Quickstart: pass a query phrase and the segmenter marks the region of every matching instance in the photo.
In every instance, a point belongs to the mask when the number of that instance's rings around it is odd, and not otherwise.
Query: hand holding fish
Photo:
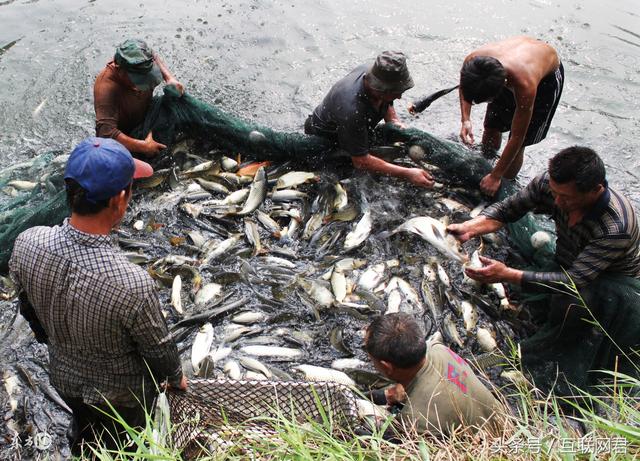
[[[494,232],[500,229],[504,224],[500,221],[483,216],[479,216],[459,224],[451,224],[446,228],[447,232],[454,236],[458,240],[463,243],[474,237]]]
[[[427,171],[423,169],[419,168],[411,168],[407,170],[406,179],[414,185],[426,188],[432,188],[434,184],[434,180],[432,175]]]
[[[469,277],[482,283],[490,283],[505,282],[519,284],[522,278],[522,271],[517,270],[506,266],[503,262],[480,256],[480,260],[483,264],[483,268],[473,268],[469,267],[465,269],[465,274]]]
[[[501,183],[501,177],[496,177],[493,173],[489,173],[481,180],[480,184],[480,188],[483,193],[491,197],[495,196],[499,188]]]

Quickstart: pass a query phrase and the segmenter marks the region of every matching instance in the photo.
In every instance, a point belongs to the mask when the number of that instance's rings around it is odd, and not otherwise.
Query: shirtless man
[[[474,144],[474,139],[470,117],[472,105],[488,101],[482,143],[485,149],[500,150],[503,132],[510,131],[509,139],[493,170],[481,180],[480,189],[488,195],[494,196],[500,186],[502,178],[513,179],[522,167],[525,146],[536,144],[545,138],[562,92],[565,72],[555,49],[546,43],[526,36],[519,36],[482,46],[466,57],[461,71],[459,88],[462,126],[460,136],[465,144]]]

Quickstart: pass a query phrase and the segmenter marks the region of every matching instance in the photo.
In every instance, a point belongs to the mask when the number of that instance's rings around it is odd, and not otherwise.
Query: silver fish
[[[195,179],[202,188],[208,191],[213,192],[224,194],[229,194],[230,192],[228,188],[223,185],[213,181],[209,181],[201,178],[197,178]]]
[[[433,246],[445,256],[458,262],[463,263],[469,258],[465,255],[460,253],[459,244],[454,237],[447,235],[446,226],[441,222],[433,218],[424,216],[410,219],[390,232],[381,233],[381,237],[388,237],[399,232],[410,232],[419,236]]]
[[[456,344],[461,348],[465,346],[457,330],[455,322],[452,317],[451,312],[447,312],[443,320],[443,328],[444,332],[447,336],[450,341]]]
[[[268,370],[268,369],[263,363],[256,359],[248,357],[242,357],[239,361],[242,366],[248,370],[256,372],[261,373],[268,379],[272,378],[272,372]]]
[[[298,171],[294,171],[283,174],[277,181],[275,187],[276,190],[292,188],[310,181],[316,181],[319,179],[315,173]]]
[[[238,245],[242,234],[236,234],[221,242],[210,241],[202,248],[205,254],[202,261],[201,265],[205,266],[209,264],[213,261],[226,254],[233,248]]]
[[[317,304],[323,307],[330,307],[334,302],[334,297],[331,291],[323,285],[317,281],[308,281],[302,278],[299,278],[298,282],[309,296],[317,302]]]
[[[251,311],[238,314],[231,319],[232,322],[242,324],[251,324],[258,323],[262,322],[267,319],[267,315],[261,312],[254,311]]]
[[[303,350],[298,349],[283,347],[260,345],[251,345],[249,346],[245,346],[240,349],[241,352],[248,355],[260,357],[283,358],[297,358],[303,356]]]
[[[264,167],[260,167],[256,173],[252,184],[251,185],[248,197],[242,209],[236,214],[242,216],[251,213],[257,209],[265,200],[267,193],[267,176]]]
[[[238,362],[234,360],[227,360],[224,365],[223,370],[227,375],[230,378],[234,380],[238,380],[242,378],[242,373]]]
[[[235,173],[238,169],[239,167],[238,162],[226,156],[222,156],[221,161],[221,165],[224,170],[228,172]]]
[[[21,191],[30,191],[36,188],[38,184],[39,183],[23,180],[12,180],[7,183],[7,185],[13,187],[18,190]]]
[[[248,241],[254,249],[252,255],[256,256],[255,255],[262,251],[262,246],[258,229],[256,222],[248,218],[244,218],[244,233]]]
[[[270,199],[274,202],[283,202],[306,199],[309,196],[306,193],[291,189],[285,189],[279,190],[273,192]]]
[[[346,278],[343,272],[334,266],[334,268],[331,277],[331,285],[333,293],[335,298],[338,302],[342,302],[345,298],[347,294],[347,283]]]
[[[348,204],[348,196],[344,188],[339,181],[334,185],[334,189],[336,194],[332,204],[334,210],[338,211],[344,209]]]
[[[333,382],[350,386],[355,386],[355,382],[347,375],[344,372],[328,368],[304,364],[293,367],[292,369],[296,370],[304,374],[304,376],[307,381],[322,382]]]
[[[480,326],[477,330],[476,335],[477,341],[481,348],[486,352],[491,352],[497,348],[497,344],[495,339],[492,333],[487,329]]]
[[[371,212],[368,208],[364,213],[362,217],[353,230],[346,235],[343,250],[348,251],[358,246],[368,238],[371,232],[372,226]]]
[[[469,335],[473,329],[476,325],[478,320],[478,313],[476,308],[470,302],[466,301],[462,301],[461,305],[465,329]]]
[[[202,361],[208,354],[213,341],[213,326],[211,323],[207,323],[202,325],[197,333],[192,346],[191,361],[192,366],[195,372],[197,372]]]
[[[205,306],[206,305],[215,298],[221,297],[222,293],[222,286],[216,283],[206,283],[197,293],[194,300],[194,304],[199,307]]]
[[[338,359],[334,360],[331,364],[331,368],[338,370],[355,369],[364,368],[368,365],[363,361],[356,358],[344,358],[342,359]]]
[[[277,238],[279,238],[281,234],[281,230],[280,225],[267,214],[257,209],[256,213],[256,217],[261,224],[270,232]]]
[[[182,281],[180,275],[176,275],[174,279],[172,284],[171,299],[171,304],[180,315],[184,313],[182,305],[181,293],[182,287]]]

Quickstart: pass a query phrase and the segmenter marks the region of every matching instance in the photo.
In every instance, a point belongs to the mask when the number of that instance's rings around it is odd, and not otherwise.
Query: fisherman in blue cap
[[[124,427],[114,421],[112,406],[130,427],[143,427],[156,393],[156,383],[167,382],[170,387],[186,389],[187,383],[183,373],[176,345],[169,332],[162,313],[155,283],[144,269],[131,263],[108,235],[123,219],[130,199],[133,179],[151,176],[153,170],[147,163],[134,159],[123,145],[113,139],[89,138],[81,142],[70,155],[65,172],[66,192],[71,214],[59,227],[36,226],[25,231],[16,238],[10,263],[10,273],[18,289],[21,313],[29,323],[38,341],[48,345],[51,383],[73,412],[72,426],[69,435],[72,454],[80,457],[83,443],[91,443],[101,436],[103,445],[111,449],[121,446],[126,435]]]
[[[131,131],[143,122],[152,99],[154,88],[163,81],[168,85],[173,85],[180,93],[184,93],[184,87],[172,74],[164,63],[142,39],[128,39],[118,46],[113,60],[109,62],[97,78],[94,87],[94,103],[96,115],[96,136],[115,139],[132,152],[143,154],[148,157],[154,156],[166,146],[154,140],[151,131],[143,141],[131,137]]]

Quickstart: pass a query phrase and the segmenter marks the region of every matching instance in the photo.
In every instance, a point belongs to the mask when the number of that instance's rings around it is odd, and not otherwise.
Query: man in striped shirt
[[[557,238],[555,261],[563,269],[556,272],[543,272],[525,271],[507,267],[504,263],[486,258],[480,258],[485,266],[477,269],[467,268],[466,275],[483,283],[505,282],[520,285],[527,290],[538,290],[561,283],[573,281],[578,288],[585,287],[603,272],[609,272],[640,279],[640,256],[639,251],[640,235],[636,215],[628,199],[608,187],[605,177],[605,167],[599,156],[591,148],[575,146],[562,150],[550,160],[548,172],[534,178],[526,188],[508,198],[485,209],[480,216],[464,223],[449,225],[448,230],[463,242],[473,237],[493,232],[503,227],[506,223],[516,221],[529,212],[549,214],[555,222]]]

